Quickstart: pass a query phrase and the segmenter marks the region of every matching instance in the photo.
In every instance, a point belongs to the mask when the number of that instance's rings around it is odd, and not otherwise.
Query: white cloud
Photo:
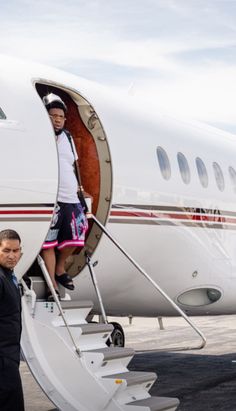
[[[89,77],[96,76],[100,66],[100,80],[105,83],[116,84],[126,87],[133,82],[132,92],[138,96],[144,96],[155,104],[157,99],[168,109],[182,115],[193,116],[210,122],[219,121],[232,123],[236,124],[234,113],[235,80],[236,68],[235,35],[236,5],[234,1],[188,0],[121,0],[89,0],[58,0],[56,3],[48,0],[37,2],[30,0],[17,0],[4,4],[1,9],[0,24],[0,53],[6,53],[50,64],[80,73],[82,66],[86,67]]]

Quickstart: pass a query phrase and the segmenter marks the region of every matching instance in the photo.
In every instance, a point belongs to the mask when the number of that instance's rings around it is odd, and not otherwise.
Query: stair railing
[[[108,324],[108,322],[104,306],[99,288],[94,268],[97,264],[97,260],[93,263],[91,262],[91,258],[87,252],[85,252],[86,262],[87,265],[89,269],[91,277],[98,300],[100,306],[102,318],[103,318],[103,322],[106,324]],[[113,346],[112,338],[111,335],[108,337],[109,345],[112,346]]]
[[[170,304],[191,327],[201,338],[201,344],[195,347],[172,348],[170,349],[174,351],[181,350],[185,350],[202,349],[206,344],[206,338],[200,330],[190,319],[185,313],[165,292],[146,272],[129,254],[119,243],[109,232],[92,213],[91,218],[102,231],[112,242],[126,257],[136,268],[153,286]],[[158,351],[156,350],[148,350],[151,351]]]
[[[93,267],[98,263],[96,262],[92,264],[91,259],[91,258],[87,252],[85,252],[86,262],[86,263],[88,266],[93,284],[95,289],[100,307],[101,311],[102,319],[103,317],[103,322],[106,324],[108,324],[107,317],[105,311],[104,306],[99,288],[96,277]]]
[[[59,311],[64,323],[67,330],[70,338],[75,349],[75,350],[79,357],[81,357],[81,352],[74,339],[69,326],[65,317],[64,314],[60,301],[55,290],[50,276],[47,270],[45,263],[43,259],[40,255],[38,255],[37,259],[47,284],[52,294],[54,300],[59,310]]]

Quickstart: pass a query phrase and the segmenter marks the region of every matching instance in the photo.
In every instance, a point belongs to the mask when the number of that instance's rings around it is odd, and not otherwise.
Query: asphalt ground
[[[207,345],[202,350],[194,349],[201,343],[200,339],[181,318],[163,318],[164,329],[160,331],[158,319],[134,318],[130,326],[128,318],[117,319],[109,318],[110,321],[119,321],[124,329],[126,337],[126,346],[143,351],[136,354],[129,365],[130,370],[155,372],[158,377],[150,392],[153,395],[158,396],[177,397],[181,401],[177,411],[236,411],[236,316],[200,317],[191,318],[194,322],[207,337]],[[51,403],[34,380],[26,364],[21,362],[21,373],[24,392],[26,411],[47,411],[55,410],[55,406]],[[150,352],[145,350],[157,350]],[[185,348],[193,348],[188,350]]]

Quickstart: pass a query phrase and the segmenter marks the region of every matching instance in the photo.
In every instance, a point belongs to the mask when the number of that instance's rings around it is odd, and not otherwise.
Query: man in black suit
[[[21,380],[19,371],[20,355],[21,319],[21,298],[17,280],[13,271],[21,256],[21,240],[17,232],[13,230],[5,230],[0,232],[0,411],[24,411],[24,404]]]

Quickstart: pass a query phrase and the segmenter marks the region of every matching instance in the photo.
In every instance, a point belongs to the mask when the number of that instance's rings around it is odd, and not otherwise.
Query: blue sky
[[[1,4],[0,23],[0,53],[12,55],[52,65],[96,81],[121,89],[133,99],[148,101],[155,111],[155,103],[174,114],[201,120],[236,133],[236,0],[78,0],[12,0]]]

